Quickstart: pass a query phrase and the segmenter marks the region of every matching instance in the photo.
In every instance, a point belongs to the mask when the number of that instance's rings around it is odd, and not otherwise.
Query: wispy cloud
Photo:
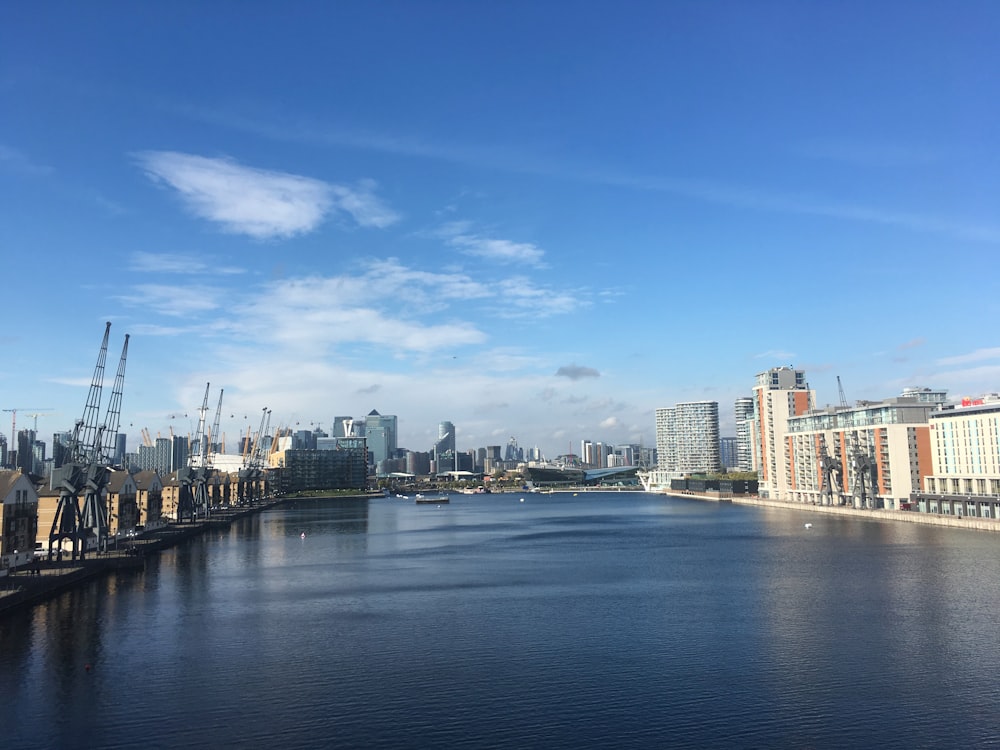
[[[1000,347],[995,347],[991,348],[982,348],[966,354],[950,357],[938,359],[935,363],[941,366],[953,366],[1000,359]]]
[[[514,277],[499,281],[495,286],[499,293],[502,307],[497,314],[510,318],[530,316],[546,317],[568,313],[590,304],[583,291],[563,291],[536,284],[526,277]]]
[[[263,117],[252,118],[210,110],[174,107],[188,116],[278,140],[363,149],[378,152],[433,159],[514,173],[569,179],[646,191],[665,192],[712,203],[775,213],[822,216],[869,224],[895,226],[909,231],[930,232],[969,240],[1000,243],[1000,225],[922,212],[910,212],[855,204],[828,197],[782,192],[763,186],[678,178],[668,175],[646,175],[619,173],[604,167],[560,163],[543,156],[514,151],[493,145],[487,148],[453,143],[442,144],[415,137],[356,131],[305,123],[267,123]],[[825,150],[830,158],[853,159],[874,159],[875,146],[830,143],[826,146],[815,144],[814,149],[819,156]],[[897,148],[891,158],[897,162],[901,160],[937,159],[936,155],[917,149]]]
[[[917,337],[906,342],[902,343],[897,346],[897,350],[902,351],[921,347],[926,343],[925,339],[921,337]]]
[[[753,359],[769,359],[777,361],[788,362],[793,361],[796,355],[794,353],[782,350],[766,350],[768,351],[753,355]]]
[[[55,170],[49,166],[39,164],[33,161],[21,151],[0,144],[0,168],[16,173],[24,175],[39,176],[46,176],[52,174]]]
[[[215,309],[219,306],[215,300],[222,296],[221,290],[206,286],[151,284],[141,284],[131,288],[131,292],[119,297],[124,303],[174,317],[185,317]]]
[[[808,158],[835,161],[862,166],[888,167],[923,166],[939,162],[944,158],[941,153],[928,147],[891,141],[878,142],[838,139],[811,139],[792,146],[792,152]]]
[[[446,224],[439,229],[438,235],[444,238],[449,245],[468,255],[507,264],[525,264],[537,267],[543,267],[544,250],[531,243],[520,242],[483,236],[470,231],[472,223],[465,221],[457,221]]]
[[[314,231],[332,211],[347,214],[360,226],[385,227],[399,218],[374,195],[374,183],[366,181],[355,187],[329,184],[313,178],[244,166],[229,158],[211,158],[169,151],[147,151],[135,155],[136,160],[151,179],[176,190],[189,210],[197,216],[218,223],[228,232],[247,235],[258,239],[285,238]]]
[[[139,251],[132,254],[129,260],[129,270],[146,273],[181,274],[202,274],[209,271],[214,274],[231,275],[246,273],[246,269],[230,266],[219,265],[214,263],[210,264],[201,256],[177,254],[157,254]]]
[[[594,368],[583,366],[579,366],[574,364],[559,367],[555,374],[559,376],[568,378],[574,381],[586,378],[596,378],[600,377],[600,372]]]

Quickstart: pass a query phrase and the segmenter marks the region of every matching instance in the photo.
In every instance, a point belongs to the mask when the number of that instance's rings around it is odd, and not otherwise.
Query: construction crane
[[[141,434],[144,446],[148,448],[153,447],[154,444],[149,432],[148,428],[144,427],[145,428],[141,428]]]
[[[28,416],[35,416],[35,430],[37,433],[37,417],[42,416],[41,412],[48,412],[54,410],[50,408],[19,407],[2,409],[3,412],[7,412],[12,414],[11,443],[11,449],[16,449],[17,442],[16,433],[16,416],[18,411],[27,412],[34,412]]]

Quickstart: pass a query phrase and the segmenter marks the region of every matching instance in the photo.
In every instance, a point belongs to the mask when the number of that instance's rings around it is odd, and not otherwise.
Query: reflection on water
[[[417,506],[398,499],[315,501],[268,512],[164,553],[139,573],[125,574],[86,586],[0,622],[0,691],[16,718],[6,737],[12,746],[81,747],[279,746],[284,747],[467,747],[742,746],[746,747],[983,746],[993,738],[999,569],[994,536],[958,530],[812,516],[795,513],[624,493],[580,496],[455,496],[450,506]]]

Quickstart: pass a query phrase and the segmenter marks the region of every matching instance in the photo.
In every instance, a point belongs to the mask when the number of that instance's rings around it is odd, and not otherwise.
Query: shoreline
[[[262,512],[284,502],[284,498],[244,508],[236,508],[219,511],[210,517],[182,525],[173,523],[150,531],[130,541],[131,550],[124,547],[100,553],[90,551],[85,559],[53,561],[41,560],[20,566],[16,571],[0,578],[0,618],[9,613],[38,604],[81,584],[123,570],[143,570],[148,557],[212,530],[228,528],[234,521]]]
[[[688,492],[680,493],[665,491],[649,493],[680,499],[691,499],[710,502],[728,503],[784,510],[796,510],[811,513],[844,516],[865,520],[898,522],[976,530],[996,533],[1000,531],[1000,520],[970,516],[933,515],[916,511],[888,510],[884,509],[874,510],[858,509],[847,506],[828,506],[788,501],[764,499],[754,496],[721,497],[716,494]]]

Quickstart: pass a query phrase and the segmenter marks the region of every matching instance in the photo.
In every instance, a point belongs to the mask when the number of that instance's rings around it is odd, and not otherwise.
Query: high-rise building
[[[381,415],[374,409],[365,417],[364,425],[368,454],[369,465],[376,465],[380,462],[395,456],[397,448],[397,417],[393,415]]]
[[[176,435],[172,439],[170,458],[167,471],[175,471],[188,465],[189,459],[192,451],[188,437]],[[156,443],[158,449],[161,440],[157,439]]]
[[[742,397],[735,400],[734,409],[734,415],[736,431],[736,461],[735,468],[743,472],[753,471],[753,450],[752,441],[754,400],[750,397]]]
[[[734,469],[738,468],[737,448],[737,437],[720,437],[720,462],[723,468],[727,469]]]
[[[659,462],[658,469],[672,477],[683,477],[691,474],[714,473],[720,471],[719,440],[719,421],[718,402],[713,401],[680,402],[673,407],[656,409],[656,431]]]
[[[449,471],[457,471],[456,434],[454,424],[449,421],[439,422],[439,435],[433,449],[434,459],[436,463],[436,472],[441,473]]]
[[[760,373],[756,376],[756,384],[753,388],[754,407],[752,436],[753,456],[753,469],[758,472],[759,494],[760,498],[785,499],[791,486],[792,469],[785,439],[789,418],[802,415],[815,407],[815,393],[810,390],[803,370],[796,370],[789,366],[783,366]]]
[[[17,431],[17,443],[16,468],[25,474],[37,473],[34,470],[34,444],[36,440],[36,435],[34,430],[30,429],[25,429]]]
[[[126,452],[126,433],[118,432],[115,437],[115,446],[112,458],[114,465],[120,467],[124,466],[124,459]]]

